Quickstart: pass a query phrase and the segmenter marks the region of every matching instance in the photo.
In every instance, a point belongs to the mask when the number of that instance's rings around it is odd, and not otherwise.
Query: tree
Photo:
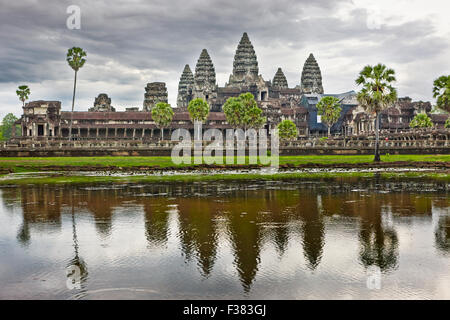
[[[277,125],[277,127],[279,136],[281,140],[288,140],[295,139],[297,136],[297,128],[293,121],[287,119],[282,121]]]
[[[21,100],[23,104],[23,108],[25,105],[25,101],[28,100],[30,94],[30,90],[28,86],[26,85],[22,85],[18,87],[18,90],[16,90],[16,93],[19,98],[20,102]]]
[[[20,128],[18,128],[14,123],[19,119],[11,113],[9,113],[3,118],[2,123],[0,129],[1,136],[1,140],[9,140],[12,136],[13,129],[14,130],[16,130],[16,135],[20,135]]]
[[[355,82],[358,85],[362,85],[362,90],[357,94],[357,99],[360,105],[367,111],[375,115],[375,124],[376,140],[374,161],[380,161],[379,146],[379,132],[380,116],[381,112],[391,106],[397,99],[397,91],[391,84],[396,81],[394,70],[389,68],[382,64],[379,64],[373,67],[369,65],[363,68]]]
[[[450,118],[448,118],[445,123],[444,127],[446,128],[450,128]]]
[[[208,103],[204,100],[200,98],[196,98],[196,99],[191,100],[188,106],[188,111],[190,115],[190,117],[193,122],[197,121],[204,122],[207,118],[209,114],[209,107]]]
[[[327,126],[328,130],[328,138],[330,135],[330,131],[332,126],[339,120],[342,109],[340,106],[340,100],[335,97],[328,96],[322,98],[316,106],[318,111],[318,113],[321,117],[322,122]]]
[[[266,118],[262,116],[262,110],[258,107],[253,95],[247,92],[242,94],[238,97],[234,97],[228,98],[223,107],[224,113],[229,124],[236,128],[243,128],[244,130],[248,128],[258,129],[262,127],[266,122]]]
[[[242,119],[242,117],[241,117],[244,112],[244,108],[239,97],[231,97],[226,100],[226,101],[222,108],[227,120],[228,124],[235,128],[237,128],[241,125]]]
[[[190,117],[194,124],[194,134],[196,131],[195,127],[196,128],[200,126],[200,123],[206,121],[207,118],[209,114],[209,108],[210,110],[208,103],[204,100],[200,98],[196,98],[196,99],[191,100],[188,106],[188,110]],[[195,137],[194,139],[197,140],[201,140],[201,131],[197,131],[200,136]]]
[[[75,98],[76,87],[77,77],[77,73],[80,68],[82,68],[87,59],[83,58],[86,57],[86,52],[81,48],[77,47],[73,47],[68,50],[67,55],[67,59],[66,59],[70,67],[75,71],[74,82],[71,115],[69,130],[69,140],[72,140],[72,129],[73,117]]]
[[[435,80],[434,82],[433,93],[433,97],[438,99],[437,100],[437,107],[448,112],[450,112],[450,75],[446,76],[442,76]]]
[[[416,115],[410,123],[410,127],[413,128],[426,128],[433,127],[433,124],[431,119],[427,114],[423,113],[420,113]]]
[[[172,121],[174,113],[169,103],[160,102],[156,104],[156,105],[152,110],[151,112],[152,118],[160,129],[161,131],[161,141],[163,138],[164,133],[164,128],[168,126]]]

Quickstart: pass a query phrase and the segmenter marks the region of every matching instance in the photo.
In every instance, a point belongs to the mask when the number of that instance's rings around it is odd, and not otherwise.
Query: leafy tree
[[[83,66],[86,61],[85,56],[86,58],[86,52],[81,48],[77,47],[73,47],[68,50],[66,59],[70,67],[75,71],[74,82],[73,93],[72,106],[72,110],[69,129],[69,140],[73,139],[72,138],[72,129],[73,117],[75,98],[76,87],[77,77],[77,73]]]
[[[196,99],[191,100],[188,106],[188,111],[190,115],[190,117],[193,122],[198,121],[202,122],[206,121],[207,118],[209,114],[209,108],[210,110],[208,103],[204,100],[200,98],[196,98]]]
[[[279,136],[281,140],[287,140],[294,139],[296,138],[298,134],[297,132],[297,128],[293,121],[287,119],[282,121],[277,125],[277,127]]]
[[[375,127],[376,137],[375,154],[374,161],[380,161],[379,146],[379,130],[380,116],[381,112],[391,106],[397,99],[397,91],[391,84],[396,81],[395,75],[395,71],[386,67],[384,64],[379,64],[374,66],[369,65],[363,68],[355,82],[363,87],[359,93],[358,92],[357,98],[360,105],[367,111],[375,115],[376,122]]]
[[[161,141],[163,138],[164,133],[164,128],[168,126],[172,121],[174,113],[169,103],[160,102],[156,104],[156,105],[152,110],[151,112],[152,118],[160,129],[161,131]]]
[[[420,113],[416,115],[410,123],[410,127],[413,128],[425,128],[432,127],[433,125],[431,118],[426,114],[424,113]]]
[[[19,119],[11,113],[9,113],[3,118],[2,123],[0,127],[1,139],[2,140],[9,140],[12,136],[12,131],[16,129],[16,135],[20,135],[20,128],[13,123]]]
[[[335,97],[328,96],[321,99],[316,106],[318,111],[318,113],[321,117],[322,122],[327,126],[328,130],[328,138],[330,135],[330,131],[332,126],[339,120],[342,109],[340,106],[340,100]]]
[[[262,127],[266,122],[266,118],[262,116],[262,110],[258,107],[253,95],[250,93],[243,93],[238,98],[234,97],[228,98],[223,107],[223,110],[229,124],[236,128],[243,128],[244,130],[248,128],[258,129]]]
[[[434,82],[433,93],[433,97],[438,99],[437,100],[437,107],[448,112],[450,112],[450,75],[446,76],[442,76],[435,80]]]
[[[445,123],[445,127],[444,125],[445,128],[450,128],[450,118],[448,118]]]
[[[242,114],[244,114],[244,108],[239,97],[231,97],[226,100],[226,101],[222,108],[225,115],[228,123],[233,127],[236,128],[240,127],[242,120]]]
[[[16,93],[19,98],[20,101],[22,101],[24,107],[25,105],[25,101],[28,100],[30,94],[30,90],[28,86],[26,85],[22,85],[18,87],[18,90],[16,90]]]

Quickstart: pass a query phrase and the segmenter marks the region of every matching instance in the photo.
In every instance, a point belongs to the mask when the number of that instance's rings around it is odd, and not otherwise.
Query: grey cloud
[[[146,81],[165,81],[168,85],[170,102],[175,103],[178,79],[185,64],[189,63],[193,70],[202,48],[207,48],[215,66],[221,86],[231,71],[234,51],[243,32],[247,31],[254,45],[262,71],[275,72],[277,66],[282,66],[291,87],[298,84],[303,63],[312,48],[320,48],[323,52],[314,52],[319,58],[326,84],[328,59],[340,56],[353,61],[358,67],[378,58],[387,64],[423,63],[426,59],[432,59],[448,51],[448,40],[435,35],[432,22],[427,19],[374,30],[367,29],[366,23],[368,11],[359,9],[353,10],[345,19],[333,15],[341,4],[350,4],[350,0],[333,1],[329,0],[311,1],[284,0],[280,1],[244,0],[238,2],[197,0],[191,1],[135,1],[131,2],[82,0],[75,3],[81,7],[82,19],[81,30],[67,30],[66,25],[66,8],[75,1],[23,1],[19,4],[1,0],[0,22],[0,59],[1,63],[0,86],[13,83],[40,83],[44,81],[61,80],[70,85],[73,74],[65,62],[66,49],[73,46],[82,46],[88,52],[88,62],[80,74],[80,81],[102,92],[108,88],[96,88],[97,82],[108,83],[118,92],[106,92],[115,100],[127,102],[135,106],[141,106]],[[349,81],[348,88],[353,90],[353,70],[342,70],[339,75],[343,81]],[[61,99],[67,108],[67,92],[55,91],[50,99]],[[336,81],[337,75],[330,75],[330,92],[343,85]],[[80,99],[93,100],[91,89],[88,96],[80,88],[78,95]],[[423,88],[412,87],[413,92],[432,98]],[[132,85],[134,90],[119,90],[120,86]],[[11,96],[0,101],[14,101],[14,91]],[[270,73],[262,75],[268,80],[274,76]],[[2,105],[0,109],[1,114],[7,107]],[[436,73],[440,73],[443,68],[437,68]]]

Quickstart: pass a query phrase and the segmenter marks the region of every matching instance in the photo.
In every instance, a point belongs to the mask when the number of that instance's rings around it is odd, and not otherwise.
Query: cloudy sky
[[[21,104],[14,92],[19,84],[28,84],[31,90],[30,100],[61,100],[65,110],[70,110],[73,81],[73,72],[64,60],[68,47],[81,46],[87,53],[87,62],[79,74],[76,110],[86,110],[93,105],[94,98],[100,93],[107,93],[112,99],[112,104],[119,110],[129,107],[142,107],[145,86],[147,82],[162,81],[167,83],[170,104],[175,106],[179,78],[185,64],[189,64],[193,70],[202,48],[207,48],[215,65],[218,84],[223,86],[231,73],[234,53],[242,33],[247,31],[256,51],[261,73],[266,80],[272,79],[278,67],[282,67],[291,87],[299,84],[302,67],[310,52],[314,54],[321,68],[325,93],[339,93],[356,89],[354,79],[364,65],[381,62],[396,70],[400,96],[409,96],[416,100],[432,100],[432,81],[440,75],[450,73],[450,2],[446,0],[375,0],[318,0],[314,1],[282,0],[275,1],[255,0],[225,1],[186,0],[76,1],[0,0],[0,118],[10,111],[21,116]],[[69,5],[77,5],[81,11],[81,29],[71,29],[67,27]]]

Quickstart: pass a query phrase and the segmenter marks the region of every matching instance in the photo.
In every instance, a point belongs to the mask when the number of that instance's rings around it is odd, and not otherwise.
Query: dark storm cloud
[[[93,100],[95,93],[113,89],[115,99],[140,106],[146,81],[164,81],[168,83],[169,97],[172,103],[176,97],[176,85],[184,65],[188,62],[193,70],[202,48],[208,48],[218,74],[223,76],[231,72],[234,51],[243,32],[247,31],[256,49],[261,69],[273,72],[277,66],[287,64],[296,67],[284,72],[295,77],[289,80],[291,86],[298,84],[301,68],[310,48],[323,48],[318,54],[328,60],[337,57],[349,57],[358,67],[379,57],[388,63],[407,63],[432,59],[448,48],[448,41],[434,34],[432,21],[425,19],[372,30],[367,27],[367,10],[359,9],[350,10],[344,17],[335,14],[341,5],[352,5],[350,0],[333,1],[329,0],[311,1],[286,0],[278,1],[251,0],[247,1],[137,1],[37,1],[27,0],[20,3],[0,0],[0,58],[1,64],[0,85],[26,83],[60,82],[47,90],[52,96],[47,98],[67,99],[71,91],[57,92],[72,80],[73,74],[65,61],[65,53],[70,46],[81,46],[88,52],[88,61],[80,79],[89,85],[85,91],[79,91],[79,99]],[[70,30],[66,28],[66,7],[74,4],[81,7],[81,30]],[[346,75],[343,69],[341,81],[348,81],[349,90],[353,84],[353,74]],[[14,91],[11,96],[0,101],[14,101]],[[262,74],[268,81],[274,74]],[[269,68],[261,62],[273,63]],[[294,61],[286,61],[287,57],[294,57]]]

